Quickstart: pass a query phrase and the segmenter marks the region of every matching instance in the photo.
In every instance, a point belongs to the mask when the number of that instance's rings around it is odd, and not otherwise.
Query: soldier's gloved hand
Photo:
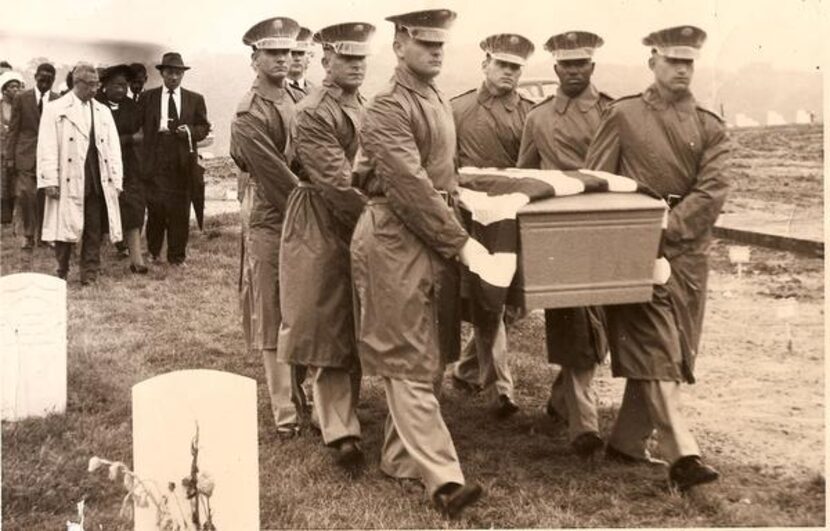
[[[661,257],[655,260],[652,284],[664,285],[669,279],[671,275],[671,267],[669,261],[665,257]]]
[[[489,256],[489,253],[486,248],[473,238],[469,238],[462,247],[459,253],[459,260],[465,265],[469,267],[476,259],[480,259]]]
[[[54,198],[56,198],[55,199],[60,197],[60,193],[59,188],[58,186],[49,186],[44,188],[44,193],[47,197]]]

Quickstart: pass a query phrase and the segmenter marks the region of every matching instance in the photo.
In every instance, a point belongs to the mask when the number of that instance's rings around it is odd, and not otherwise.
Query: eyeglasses
[[[89,81],[81,79],[77,79],[76,81],[75,79],[75,83],[81,83],[91,87],[100,86],[101,82],[98,80],[93,81]]]

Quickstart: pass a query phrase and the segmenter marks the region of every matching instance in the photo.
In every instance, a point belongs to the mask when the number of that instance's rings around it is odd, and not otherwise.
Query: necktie
[[[298,81],[295,80],[291,82],[292,87],[297,88],[295,89],[301,90],[301,89],[300,85]]]
[[[178,121],[178,113],[174,97],[174,91],[169,89],[168,102],[168,129],[172,130],[176,128],[172,126]]]
[[[40,116],[42,114],[43,106],[43,101],[45,94],[46,93],[41,93],[38,102],[38,111]]]

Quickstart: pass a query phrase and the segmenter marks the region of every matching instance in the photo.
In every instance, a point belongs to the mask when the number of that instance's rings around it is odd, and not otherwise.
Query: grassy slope
[[[785,469],[765,467],[763,455],[721,453],[721,446],[740,446],[742,434],[699,418],[701,446],[724,475],[724,480],[685,499],[667,491],[662,472],[602,463],[590,467],[569,455],[563,431],[551,425],[541,411],[554,370],[544,363],[541,320],[534,314],[510,333],[514,372],[522,412],[503,424],[491,420],[482,401],[447,387],[442,404],[467,476],[484,484],[488,496],[459,522],[446,522],[430,509],[418,485],[388,480],[377,468],[385,406],[381,388],[372,379],[365,379],[360,412],[370,467],[358,482],[347,481],[333,468],[317,437],[309,433],[294,441],[279,442],[271,420],[260,360],[244,353],[236,303],[236,282],[238,225],[233,214],[210,219],[207,236],[193,236],[188,269],[154,268],[148,278],[132,277],[107,248],[102,281],[94,288],[81,288],[75,279],[69,285],[69,398],[67,414],[3,425],[3,530],[56,529],[74,514],[74,502],[86,496],[88,529],[132,529],[116,519],[121,493],[118,486],[86,472],[86,462],[92,454],[131,461],[130,386],[144,378],[170,370],[199,367],[226,370],[259,380],[261,522],[264,528],[558,527],[824,525],[825,489],[823,476],[799,466],[797,458]],[[25,262],[3,229],[2,275],[28,269],[50,274],[55,266],[50,252],[37,249],[33,263]],[[820,260],[799,261],[784,253],[776,253],[773,260],[765,260],[751,274],[771,277],[799,266],[815,277],[824,269]],[[780,283],[755,293],[753,300],[764,301],[782,296],[794,296],[821,305],[820,285]],[[619,381],[612,380],[604,366],[598,383],[603,431],[607,432],[619,399]],[[749,322],[745,332],[718,333],[714,353],[734,361],[744,355],[733,338],[758,332]],[[723,249],[719,247],[712,265],[723,273],[728,267]],[[724,313],[716,298],[708,307],[711,314]],[[708,364],[719,363],[716,359],[701,362],[704,381]]]

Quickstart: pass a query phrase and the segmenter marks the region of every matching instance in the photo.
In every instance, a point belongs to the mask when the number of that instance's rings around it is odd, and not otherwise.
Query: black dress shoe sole
[[[455,495],[447,499],[444,511],[449,518],[456,518],[468,506],[476,502],[482,495],[482,489],[479,485],[463,486],[457,491]]]

